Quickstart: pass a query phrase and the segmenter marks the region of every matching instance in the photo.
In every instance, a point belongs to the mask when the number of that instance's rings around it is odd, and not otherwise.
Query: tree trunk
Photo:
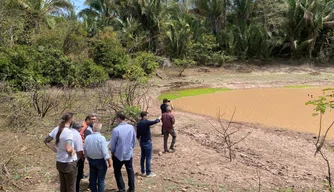
[[[227,5],[227,0],[224,0],[224,4],[223,19],[223,26],[222,27],[225,32],[226,29],[226,19]]]

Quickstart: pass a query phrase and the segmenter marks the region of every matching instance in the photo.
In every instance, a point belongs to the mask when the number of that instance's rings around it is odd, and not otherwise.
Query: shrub
[[[0,51],[0,79],[7,81],[15,88],[21,90],[26,90],[31,88],[35,84],[43,85],[47,84],[56,85],[70,85],[74,82],[75,74],[75,68],[70,58],[65,56],[60,50],[48,49],[43,47],[21,46],[15,46],[11,49],[1,48]]]
[[[110,78],[113,77],[121,77],[126,73],[126,69],[128,60],[128,56],[125,50],[122,46],[117,36],[117,34],[110,30],[106,29],[105,31],[99,34],[93,42],[92,58],[94,59],[95,63],[105,68]]]
[[[40,52],[42,56],[41,65],[42,75],[47,78],[47,83],[51,85],[68,86],[73,86],[75,81],[76,76],[75,78],[76,71],[75,66],[71,59],[63,54],[63,52],[59,50],[53,49],[45,49],[41,51]]]
[[[39,61],[42,59],[40,53],[35,49],[31,47],[27,46],[14,46],[13,49],[9,49],[3,48],[0,49],[0,75],[1,79],[7,81],[16,88],[23,90],[27,88],[28,86],[33,84],[34,82],[39,81],[40,83],[44,83],[47,80],[40,75],[41,70],[40,68]]]
[[[78,69],[77,68],[76,82],[78,85],[86,87],[89,86],[96,86],[101,83],[108,79],[108,75],[104,68],[101,66],[96,65],[93,60],[89,59],[85,59],[87,60],[80,61],[77,63]]]
[[[208,64],[215,63],[211,60],[213,60],[212,55],[214,54],[214,50],[218,45],[216,42],[215,37],[212,35],[203,35],[199,41],[197,42],[191,42],[189,46],[190,52],[189,50],[189,55],[196,61],[200,64]]]
[[[175,65],[179,67],[180,67],[180,71],[179,76],[182,76],[182,74],[185,70],[187,68],[195,64],[195,61],[194,61],[190,59],[175,59],[174,62]]]
[[[194,42],[190,43],[189,48],[190,49],[189,54],[192,59],[198,63],[203,65],[212,66],[222,66],[223,64],[224,63],[233,61],[236,59],[235,57],[226,55],[224,51],[217,51],[221,48],[219,48],[219,44],[216,42],[216,38],[212,35],[203,35],[198,42]]]
[[[126,79],[128,79],[134,81],[134,80],[139,81],[145,81],[147,80],[145,71],[144,70],[141,66],[136,63],[132,62],[130,63],[128,63],[126,67],[125,65],[126,70],[122,77]]]
[[[137,55],[136,56],[133,60],[133,65],[137,65],[141,67],[145,73],[146,76],[149,76],[155,72],[158,67],[159,66],[157,57],[152,53],[146,52],[139,52],[135,54]]]

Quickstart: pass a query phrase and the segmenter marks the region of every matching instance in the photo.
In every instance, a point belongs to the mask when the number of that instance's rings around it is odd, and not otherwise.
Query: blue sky
[[[74,2],[75,7],[77,10],[78,11],[84,9],[86,7],[84,3],[86,1],[84,0],[72,0],[73,4]]]

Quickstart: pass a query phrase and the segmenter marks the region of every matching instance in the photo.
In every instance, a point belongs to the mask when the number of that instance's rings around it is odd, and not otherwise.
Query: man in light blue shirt
[[[133,154],[133,149],[136,143],[136,135],[134,127],[128,123],[124,122],[125,116],[123,113],[119,112],[116,117],[116,119],[118,126],[113,129],[112,133],[112,137],[110,143],[110,149],[112,156],[115,179],[120,192],[125,192],[125,185],[122,177],[121,170],[124,163],[128,176],[129,192],[135,192],[134,177],[134,173],[132,160]]]
[[[89,162],[90,172],[89,182],[90,190],[93,192],[103,192],[104,190],[104,182],[107,170],[107,163],[105,162],[108,162],[108,167],[111,167],[111,163],[110,156],[108,152],[107,142],[106,141],[105,137],[100,134],[100,133],[102,129],[102,124],[100,123],[94,123],[93,126],[93,133],[87,136],[85,140],[84,149],[85,156],[86,156]],[[98,183],[98,188],[97,186]]]

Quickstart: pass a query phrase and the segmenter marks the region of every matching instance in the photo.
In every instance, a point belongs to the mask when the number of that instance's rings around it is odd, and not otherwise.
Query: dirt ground
[[[257,123],[235,123],[242,128],[234,135],[233,139],[238,140],[246,134],[252,132],[249,136],[235,147],[235,158],[231,163],[227,157],[222,143],[222,139],[211,125],[218,125],[214,118],[180,111],[177,109],[173,112],[176,118],[176,127],[177,135],[176,152],[161,155],[157,154],[163,149],[163,139],[159,134],[161,125],[159,124],[152,128],[153,136],[153,150],[152,169],[158,176],[154,178],[147,178],[136,176],[136,191],[143,192],[192,191],[284,191],[290,190],[297,191],[323,191],[325,186],[323,182],[327,174],[326,164],[319,155],[314,156],[315,147],[313,143],[315,139],[315,135],[311,133],[305,133],[287,130],[276,127],[267,126]],[[156,99],[161,92],[172,89],[198,87],[225,87],[237,89],[281,87],[288,85],[334,85],[334,69],[330,68],[323,69],[305,66],[297,67],[282,66],[274,67],[254,67],[244,68],[240,65],[217,69],[202,70],[197,68],[186,70],[184,77],[177,77],[172,69],[157,72],[164,79],[156,78],[151,80],[152,88],[151,93],[153,100],[153,106],[149,111],[153,119],[159,115],[159,106],[160,102]],[[43,145],[42,140],[48,130],[44,130],[41,134],[25,135],[6,132],[1,133],[6,137],[0,137],[0,148],[2,155],[7,157],[16,152],[23,155],[14,156],[10,163],[21,168],[16,170],[18,178],[13,175],[13,179],[21,189],[8,187],[2,190],[15,191],[57,191],[59,186],[55,165],[54,154]],[[107,172],[106,191],[117,191],[112,169]],[[140,154],[140,149],[137,144],[134,154],[134,168],[136,173],[140,172],[139,164]],[[325,152],[331,162],[334,158],[333,149],[328,145]],[[88,181],[84,179],[81,187],[82,191],[86,191]],[[28,160],[37,158],[41,161],[33,162]],[[111,133],[104,133],[108,140]],[[84,169],[88,174],[88,164]],[[27,163],[18,163],[25,159]],[[126,182],[125,168],[123,174]]]

